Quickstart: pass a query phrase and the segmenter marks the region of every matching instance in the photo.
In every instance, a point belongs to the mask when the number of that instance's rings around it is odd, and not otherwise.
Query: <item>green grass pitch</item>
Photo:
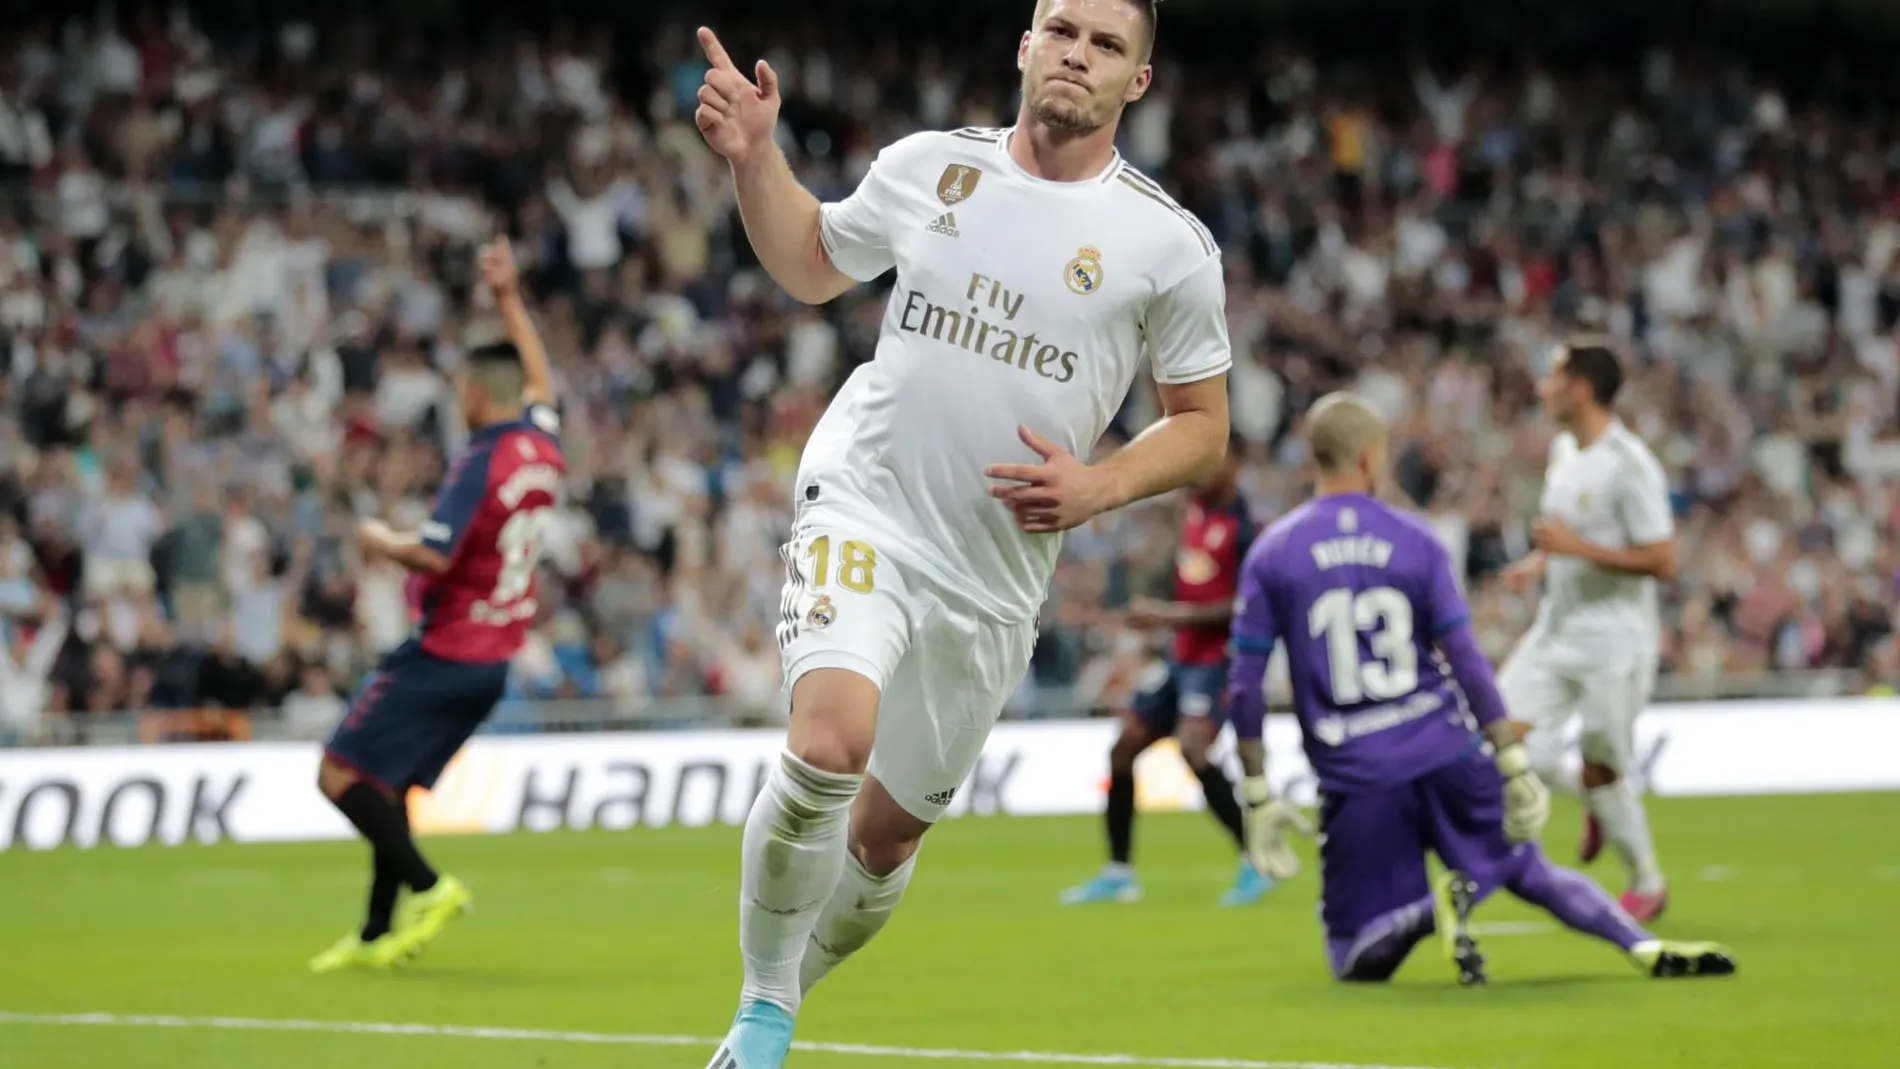
[[[1673,882],[1673,911],[1658,927],[1667,937],[1728,940],[1742,964],[1735,980],[1665,983],[1643,980],[1608,948],[1540,924],[1542,915],[1500,896],[1480,910],[1493,983],[1460,990],[1433,942],[1421,947],[1392,986],[1349,988],[1329,982],[1320,951],[1313,866],[1259,907],[1233,912],[1214,905],[1232,870],[1226,849],[1203,814],[1143,817],[1136,842],[1148,897],[1139,905],[1062,909],[1055,896],[1100,862],[1095,820],[961,819],[934,832],[906,904],[884,936],[814,993],[801,1022],[801,1041],[904,1048],[880,1053],[804,1048],[791,1057],[796,1069],[995,1063],[1568,1069],[1759,1066],[1846,1069],[1894,1065],[1900,1045],[1900,794],[1652,801],[1652,814]],[[305,1069],[699,1069],[729,1018],[737,991],[735,828],[439,839],[428,844],[438,862],[476,888],[477,910],[407,973],[309,976],[303,962],[354,924],[363,890],[365,850],[356,843],[0,853],[0,1069],[171,1067]],[[1563,808],[1551,825],[1555,856],[1568,857],[1576,812]],[[351,1022],[436,1026],[403,1032],[346,1030]],[[1595,873],[1616,885],[1617,865],[1606,859]]]

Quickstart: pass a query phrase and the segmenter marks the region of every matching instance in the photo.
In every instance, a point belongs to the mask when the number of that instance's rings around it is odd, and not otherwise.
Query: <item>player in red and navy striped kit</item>
[[[507,325],[509,340],[470,351],[456,388],[472,437],[443,480],[429,520],[415,534],[396,534],[381,520],[364,521],[357,534],[365,556],[393,560],[410,571],[421,609],[415,636],[386,656],[328,742],[319,773],[319,788],[367,839],[373,848],[373,872],[366,924],[310,963],[319,972],[352,966],[393,967],[407,962],[473,902],[468,888],[455,877],[437,874],[422,856],[409,829],[405,796],[412,787],[428,788],[502,698],[510,661],[522,645],[536,610],[534,582],[546,526],[562,496],[565,473],[547,358],[522,300],[512,254],[504,240],[482,250],[481,269]],[[398,920],[395,905],[405,885],[412,895]]]
[[[1273,884],[1245,858],[1243,816],[1232,783],[1222,768],[1209,760],[1209,751],[1224,723],[1223,696],[1227,679],[1229,628],[1240,568],[1256,530],[1236,484],[1246,445],[1236,437],[1230,440],[1226,463],[1194,490],[1176,559],[1175,597],[1167,603],[1137,598],[1125,622],[1143,630],[1174,629],[1174,643],[1166,665],[1156,665],[1142,687],[1112,751],[1106,817],[1111,860],[1097,876],[1063,895],[1066,903],[1134,900],[1141,892],[1131,864],[1135,802],[1134,761],[1149,746],[1170,735],[1177,736],[1183,758],[1201,782],[1211,812],[1243,852],[1235,885],[1222,900],[1227,905],[1244,905],[1260,899]]]

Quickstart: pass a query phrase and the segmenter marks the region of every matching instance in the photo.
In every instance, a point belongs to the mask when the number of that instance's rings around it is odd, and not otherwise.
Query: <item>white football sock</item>
[[[855,856],[847,850],[843,874],[821,913],[806,950],[800,968],[800,992],[807,992],[848,957],[864,947],[885,925],[901,900],[916,864],[915,854],[886,876],[875,876],[869,873]]]
[[[1628,780],[1619,780],[1608,785],[1589,789],[1586,793],[1587,803],[1600,822],[1605,837],[1622,858],[1630,873],[1632,890],[1645,895],[1659,893],[1664,887],[1664,880],[1655,853],[1644,807]]]
[[[746,971],[741,1005],[766,1000],[796,1015],[801,999],[799,980],[800,961],[823,906],[838,885],[845,860],[850,808],[864,777],[820,771],[786,751],[752,807],[744,830],[740,914],[740,943]]]

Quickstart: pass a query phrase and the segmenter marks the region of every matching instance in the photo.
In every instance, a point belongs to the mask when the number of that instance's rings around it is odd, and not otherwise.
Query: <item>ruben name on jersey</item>
[[[1309,760],[1324,789],[1350,791],[1390,787],[1444,766],[1476,746],[1475,727],[1502,717],[1487,663],[1469,636],[1470,613],[1444,548],[1424,522],[1363,494],[1343,494],[1317,498],[1270,526],[1244,561],[1234,625],[1236,703],[1259,708],[1260,676],[1275,643],[1285,643],[1291,690]],[[1258,717],[1235,711],[1242,739],[1257,731]],[[1467,692],[1486,700],[1478,710],[1466,706]],[[1445,657],[1439,647],[1449,639],[1455,648]],[[1475,681],[1461,690],[1457,680]]]
[[[476,430],[444,480],[429,521],[420,528],[421,543],[451,560],[447,571],[427,582],[421,593],[420,644],[426,652],[445,660],[469,663],[506,662],[517,653],[538,610],[534,587],[544,534],[562,495],[566,470],[559,440],[559,418],[549,406],[529,405],[521,419]]]
[[[903,546],[911,563],[946,588],[963,592],[975,609],[1001,621],[1026,621],[1037,614],[1060,547],[1060,537],[1020,532],[1008,509],[989,497],[986,464],[1036,460],[1016,435],[1021,424],[1086,459],[1122,403],[1145,357],[1161,384],[1189,383],[1221,374],[1231,366],[1219,248],[1201,224],[1118,156],[1093,180],[1061,184],[1032,177],[1008,156],[1009,128],[915,134],[884,149],[853,196],[822,208],[820,235],[833,264],[848,277],[869,282],[895,267],[896,275],[874,360],[854,371],[818,425],[801,460],[801,494],[835,493],[862,499],[877,538]]]
[[[1564,431],[1553,442],[1539,510],[1544,516],[1561,520],[1585,540],[1610,548],[1625,549],[1668,541],[1675,531],[1664,469],[1644,442],[1619,420],[1613,420],[1590,446],[1580,449],[1574,435]],[[1653,644],[1659,629],[1658,586],[1653,577],[1618,571],[1573,556],[1551,555],[1546,564],[1546,585],[1532,633],[1541,645],[1571,647],[1582,655],[1639,643]]]

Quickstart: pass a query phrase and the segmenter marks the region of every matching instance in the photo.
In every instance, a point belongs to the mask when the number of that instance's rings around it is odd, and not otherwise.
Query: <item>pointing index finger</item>
[[[710,28],[702,27],[698,31],[698,39],[707,58],[714,68],[727,71],[737,71],[734,63],[714,32]]]

